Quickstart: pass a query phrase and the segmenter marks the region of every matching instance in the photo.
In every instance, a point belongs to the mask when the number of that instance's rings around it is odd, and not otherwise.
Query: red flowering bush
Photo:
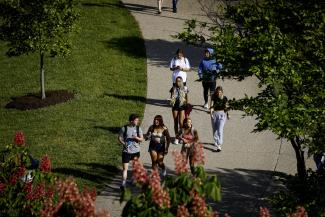
[[[47,154],[42,158],[39,167],[36,160],[32,158],[27,146],[25,144],[25,138],[23,132],[17,132],[14,141],[15,145],[7,145],[4,157],[4,162],[0,162],[0,216],[22,216],[26,217],[39,216],[51,216],[100,217],[109,216],[107,211],[103,211],[97,212],[95,208],[96,190],[90,190],[86,188],[81,192],[77,187],[77,185],[73,179],[59,180],[50,172],[51,168],[51,162]]]
[[[21,146],[25,145],[25,137],[23,133],[24,132],[18,131],[17,131],[15,135],[14,142],[15,145]]]

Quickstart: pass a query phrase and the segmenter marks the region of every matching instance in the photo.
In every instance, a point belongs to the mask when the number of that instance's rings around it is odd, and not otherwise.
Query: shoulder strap
[[[137,136],[138,137],[140,137],[139,128],[139,126],[136,126]]]
[[[124,127],[123,138],[126,139],[127,135],[127,125],[124,125]]]

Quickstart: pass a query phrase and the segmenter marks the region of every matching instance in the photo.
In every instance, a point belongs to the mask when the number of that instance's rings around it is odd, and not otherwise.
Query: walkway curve
[[[291,146],[283,140],[277,140],[275,135],[270,132],[252,133],[256,120],[252,117],[242,117],[243,113],[238,111],[230,111],[231,119],[226,123],[223,149],[221,153],[214,152],[215,148],[210,144],[213,142],[210,118],[206,111],[202,107],[203,102],[201,83],[195,82],[197,78],[196,69],[202,55],[202,49],[188,46],[170,36],[182,31],[184,21],[194,18],[200,21],[208,21],[197,0],[187,0],[179,1],[178,14],[172,13],[171,0],[164,2],[163,14],[157,15],[156,0],[123,0],[124,5],[128,8],[138,22],[145,41],[147,56],[147,100],[142,127],[145,132],[151,124],[154,116],[158,114],[163,115],[165,123],[173,132],[173,124],[171,110],[166,101],[171,82],[171,73],[168,68],[169,61],[173,56],[177,48],[183,48],[193,68],[188,74],[188,84],[190,91],[190,102],[195,106],[191,116],[194,127],[199,131],[200,141],[204,143],[206,162],[205,168],[209,173],[217,174],[221,181],[223,202],[214,205],[215,209],[221,213],[227,212],[236,217],[255,216],[251,214],[258,212],[258,207],[266,204],[263,200],[266,195],[276,187],[272,180],[273,171],[295,174],[295,157]],[[250,78],[241,82],[230,80],[217,80],[218,85],[223,85],[225,95],[229,98],[239,98],[248,95],[256,95],[258,91],[255,78]],[[118,202],[120,178],[118,175],[113,181],[102,193],[97,200],[97,207],[109,209],[112,216],[120,216],[123,205]],[[151,161],[147,151],[149,143],[145,142],[142,146],[141,159],[145,166],[150,167]],[[166,160],[169,172],[174,169],[172,155],[167,155]],[[173,149],[177,149],[181,147],[171,145],[170,154]],[[210,2],[215,0],[205,0]]]

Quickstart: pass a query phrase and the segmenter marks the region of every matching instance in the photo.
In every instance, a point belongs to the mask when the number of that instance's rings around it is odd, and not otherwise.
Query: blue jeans
[[[226,120],[226,113],[223,111],[215,111],[217,112],[213,112],[212,117],[212,123],[214,139],[215,145],[221,146],[223,143],[223,131]]]
[[[174,13],[177,9],[177,4],[178,0],[172,0],[173,8]]]

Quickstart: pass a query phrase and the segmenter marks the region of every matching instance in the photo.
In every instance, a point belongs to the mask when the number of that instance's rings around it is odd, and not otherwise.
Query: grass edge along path
[[[52,162],[54,172],[59,175],[68,176],[74,176],[77,180],[78,185],[84,185],[95,186],[99,189],[110,180],[118,171],[121,160],[121,148],[117,142],[117,134],[121,126],[127,123],[128,116],[132,111],[143,117],[147,83],[146,72],[146,56],[144,42],[137,23],[128,10],[117,0],[82,0],[79,5],[81,14],[79,21],[80,31],[74,35],[71,55],[64,58],[54,58],[46,57],[45,62],[46,90],[56,90],[65,89],[75,93],[75,98],[69,102],[36,110],[22,111],[4,108],[11,98],[39,91],[38,58],[37,54],[26,56],[8,58],[4,55],[7,49],[4,42],[0,42],[0,150],[3,150],[6,144],[12,143],[15,131],[21,130],[25,133],[26,141],[35,157],[39,158],[45,154],[48,154]]]

